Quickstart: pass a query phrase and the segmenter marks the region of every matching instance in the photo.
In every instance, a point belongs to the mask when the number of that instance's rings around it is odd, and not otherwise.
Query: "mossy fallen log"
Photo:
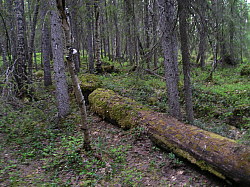
[[[246,184],[250,184],[250,147],[236,143],[235,141],[221,136],[214,133],[203,130],[197,127],[185,124],[176,119],[157,112],[151,111],[146,107],[138,103],[131,99],[123,97],[110,90],[98,89],[90,94],[89,99],[92,110],[104,118],[116,123],[124,129],[128,129],[137,126],[146,126],[149,132],[150,137],[154,143],[164,148],[173,152],[195,164],[204,170],[206,170],[224,179],[229,178],[239,183]]]
[[[79,76],[80,86],[85,99],[87,104],[88,104],[88,98],[89,94],[93,92],[96,89],[101,87],[102,86],[102,82],[97,75],[91,74],[83,74]]]
[[[104,118],[118,125],[124,129],[129,129],[133,127],[137,126],[137,124],[136,120],[138,117],[140,111],[143,111],[150,110],[144,106],[139,104],[133,100],[128,98],[123,97],[117,94],[113,91],[100,88],[92,92],[89,96],[89,102],[91,106],[92,110]]]

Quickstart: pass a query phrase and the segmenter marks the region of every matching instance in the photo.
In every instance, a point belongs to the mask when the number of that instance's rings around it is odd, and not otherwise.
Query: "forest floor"
[[[57,113],[54,88],[44,88],[40,79],[34,85],[36,101],[21,100],[6,101],[0,98],[0,186],[118,186],[227,186],[233,185],[203,171],[178,157],[171,152],[164,151],[152,144],[147,135],[146,130],[140,127],[125,131],[105,121],[88,109],[88,122],[90,129],[92,150],[87,152],[81,149],[83,142],[83,136],[77,127],[80,122],[80,117],[74,99],[73,93],[71,91],[71,114],[64,119],[58,122],[56,117]],[[198,72],[193,73],[194,80],[194,105],[196,117],[195,125],[228,137],[249,145],[249,101],[250,87],[248,83],[249,77],[241,77],[238,70],[231,73],[232,69],[217,72],[214,76],[214,80],[206,83],[206,74]],[[113,90],[124,96],[130,97],[148,106],[157,111],[166,112],[167,106],[165,82],[152,76],[146,75],[140,76],[124,72],[120,74],[115,73],[99,76],[103,83],[103,87]],[[181,94],[181,101],[183,106],[183,98]]]
[[[93,152],[87,153],[78,153],[78,156],[82,159],[79,163],[79,166],[73,166],[80,169],[82,164],[82,174],[72,168],[67,169],[67,164],[73,164],[77,165],[78,163],[60,163],[62,166],[49,166],[54,158],[53,155],[46,156],[46,161],[42,158],[32,158],[20,159],[19,150],[19,145],[14,145],[10,146],[5,144],[6,140],[4,134],[1,134],[1,150],[0,154],[1,160],[1,170],[0,185],[3,186],[65,186],[142,186],[227,186],[226,183],[180,160],[171,153],[166,153],[154,146],[145,134],[136,134],[139,132],[124,131],[104,121],[97,116],[93,115],[93,120],[91,124],[91,133],[92,141],[95,143]],[[56,144],[61,145],[60,136]],[[62,161],[68,162],[63,159]]]
[[[76,113],[71,115],[65,120],[61,122],[60,128],[55,124],[54,113],[55,106],[53,105],[55,101],[48,94],[46,100],[45,98],[33,103],[1,103],[3,107],[0,113],[1,118],[0,145],[0,186],[118,186],[210,186],[228,186],[229,184],[183,161],[172,153],[163,151],[156,147],[152,144],[143,128],[137,128],[125,131],[105,121],[94,114],[89,112],[88,120],[90,128],[93,150],[89,152],[79,151],[83,141],[82,136],[77,130],[77,123],[79,123],[79,117]],[[34,128],[30,127],[34,124]]]

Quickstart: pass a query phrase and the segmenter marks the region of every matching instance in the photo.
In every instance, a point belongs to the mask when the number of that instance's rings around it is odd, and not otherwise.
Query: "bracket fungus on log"
[[[102,89],[97,89],[89,95],[89,100],[92,110],[104,118],[119,125],[122,128],[127,129],[138,126],[144,126],[148,129],[151,140],[158,145],[165,149],[170,150],[200,167],[202,169],[210,172],[223,179],[229,178],[241,184],[250,184],[250,147],[236,143],[235,141],[221,136],[211,132],[206,131],[194,126],[183,123],[174,118],[168,116],[164,114],[152,111],[146,107],[129,98],[123,97],[110,90]]]

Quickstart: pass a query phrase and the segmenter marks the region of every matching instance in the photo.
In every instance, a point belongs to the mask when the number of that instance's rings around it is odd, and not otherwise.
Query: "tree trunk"
[[[17,37],[17,61],[15,64],[15,78],[17,85],[18,90],[17,91],[17,96],[21,98],[24,97],[25,94],[27,94],[27,88],[25,84],[27,83],[27,70],[26,72],[27,66],[26,62],[25,47],[25,35],[24,12],[24,1],[22,0],[15,0],[16,13]]]
[[[0,36],[0,49],[2,57],[3,65],[3,70],[6,70],[9,64],[7,58],[7,54],[6,45],[5,47],[4,42],[2,38]],[[1,67],[0,69],[1,71]]]
[[[72,24],[71,22],[72,32],[72,38],[73,36],[72,47],[76,49],[77,49],[77,54],[76,54],[73,56],[74,60],[72,61],[76,64],[75,65],[76,72],[80,72],[80,51],[79,53],[80,45],[80,41],[78,32],[79,32],[78,20],[79,16],[79,11],[78,7],[80,7],[78,3],[78,1],[72,1],[71,4],[71,18]]]
[[[53,66],[54,66],[56,90],[56,96],[59,115],[59,118],[64,117],[69,114],[70,109],[69,102],[68,87],[66,79],[65,70],[64,60],[63,51],[63,43],[62,38],[63,40],[62,33],[61,22],[58,13],[56,9],[56,0],[51,0],[51,8],[52,6],[51,15],[51,30],[53,59],[54,63]]]
[[[76,53],[75,49],[71,48],[72,42],[72,38],[70,25],[69,12],[66,12],[65,7],[65,0],[57,0],[57,6],[62,20],[64,32],[65,32],[65,36],[68,36],[66,41],[68,48],[69,52],[68,56],[66,56],[68,66],[71,77],[72,82],[75,95],[80,112],[81,116],[81,120],[80,131],[84,131],[84,143],[83,147],[86,151],[91,150],[90,140],[89,136],[89,132],[87,124],[87,114],[85,102],[84,97],[81,90],[78,77],[75,73],[75,64],[73,61],[73,53]]]
[[[35,35],[36,29],[37,21],[39,10],[40,4],[40,0],[36,0],[36,2],[34,12],[33,19],[31,25],[31,29],[30,38],[28,54],[28,75],[30,80],[32,79],[32,75],[33,61],[34,44]]]
[[[92,15],[92,4],[90,2],[86,2],[87,12],[87,18],[86,22],[87,26],[87,39],[88,57],[89,71],[90,73],[94,73],[94,65],[93,48],[93,44],[92,25],[93,16]]]
[[[42,42],[41,40],[42,46],[41,45],[42,55],[42,59],[44,74],[44,86],[47,86],[52,85],[51,71],[50,64],[50,40],[51,36],[50,35],[49,24],[48,15],[48,11],[47,6],[48,8],[48,4],[46,1],[42,1],[41,17],[43,21],[42,28]]]
[[[134,65],[133,54],[132,37],[131,30],[131,26],[132,8],[130,0],[128,0],[124,1],[125,5],[124,3],[125,10],[124,8],[124,14],[126,22],[125,30],[126,34],[125,33],[126,39],[126,48],[127,54],[129,58],[130,65]]]
[[[191,73],[190,66],[190,58],[189,51],[188,30],[188,25],[187,21],[188,17],[188,11],[190,2],[186,0],[178,0],[179,24],[180,35],[181,47],[182,58],[184,77],[184,85],[185,99],[186,109],[187,119],[190,124],[193,124],[194,120],[193,106],[192,97],[192,88],[190,76],[190,71]]]
[[[145,31],[146,39],[145,50],[147,50],[143,52],[146,54],[148,54],[148,55],[145,56],[147,67],[149,70],[150,68],[151,59],[151,55],[150,53],[149,55],[150,43],[150,30],[149,30],[150,28],[149,23],[150,25],[149,20],[150,22],[149,17],[149,9],[148,11],[149,1],[147,0],[145,0],[145,6],[144,4],[145,10]]]
[[[177,58],[178,52],[177,43],[177,39],[175,27],[176,21],[176,16],[177,12],[175,2],[174,0],[159,0],[158,3],[159,3],[160,17],[160,27],[162,34],[162,48],[164,55],[165,74],[167,87],[169,111],[170,115],[177,118],[177,119],[181,119],[180,106],[179,100],[178,81],[178,65]]]
[[[99,0],[96,0],[94,3],[94,9],[95,25],[95,60],[96,70],[98,73],[102,73],[102,69],[101,54],[101,49],[100,32],[100,11],[99,2],[100,4]]]
[[[117,10],[115,10],[114,15],[114,20],[115,30],[116,46],[116,57],[118,60],[121,56],[121,45],[120,34],[120,30],[118,26],[118,21]],[[114,0],[113,3],[114,7],[118,7],[117,6],[116,0]]]
[[[156,1],[158,0],[154,0],[153,3],[153,13],[152,17],[153,23],[152,22],[153,26],[152,25],[153,29],[152,27],[153,30],[153,42],[155,46],[157,42],[157,5]],[[157,49],[154,49],[153,58],[154,68],[157,68],[158,64],[158,62]]]
[[[250,155],[250,147],[236,143],[236,141],[226,138],[211,132],[206,131],[194,126],[182,123],[174,118],[170,117],[160,113],[151,111],[144,106],[137,103],[131,99],[123,97],[110,90],[101,89],[97,89],[89,95],[89,100],[92,110],[104,118],[120,126],[125,129],[136,127],[146,127],[148,130],[150,138],[158,145],[177,154],[195,164],[202,169],[210,172],[223,179],[230,178],[246,186],[250,184],[250,163],[249,159]]]
[[[10,63],[12,59],[11,54],[11,45],[10,47],[11,43],[9,33],[6,21],[8,22],[9,21],[7,16],[7,18],[4,18],[3,14],[0,11],[1,22],[2,20],[2,25],[4,32],[3,30],[4,34],[2,35],[2,39],[0,38],[1,41],[5,51],[5,55],[6,61],[4,62],[7,62],[7,58],[8,56],[8,60]],[[5,34],[5,39],[4,37]]]
[[[206,9],[206,4],[203,0],[199,0],[198,3],[198,9],[199,23],[197,24],[198,30],[199,40],[198,49],[198,53],[196,61],[197,65],[198,64],[198,62],[203,70],[205,66],[205,59],[206,43],[207,31],[206,27],[206,23],[205,19],[206,19],[205,15]]]
[[[13,8],[14,7],[13,4],[14,0],[9,0],[5,3],[7,3],[8,14],[7,18],[7,22],[8,28],[12,28],[10,30],[10,38],[11,52],[12,58],[13,60],[12,59],[13,63],[17,58],[17,42],[16,44],[17,38],[15,32],[16,28],[15,24],[15,20],[14,16],[15,14]]]

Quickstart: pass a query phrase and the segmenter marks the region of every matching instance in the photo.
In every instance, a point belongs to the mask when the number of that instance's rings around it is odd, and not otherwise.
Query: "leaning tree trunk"
[[[15,65],[15,74],[14,74],[17,85],[18,90],[17,91],[17,96],[22,98],[27,92],[27,88],[25,84],[27,83],[27,74],[26,67],[27,67],[26,63],[25,46],[25,34],[24,11],[24,1],[22,0],[17,0],[15,1],[16,11],[17,31],[17,57]]]
[[[73,61],[73,54],[77,53],[77,51],[71,47],[72,43],[72,38],[70,30],[71,30],[70,27],[69,12],[66,12],[65,7],[65,0],[57,0],[57,7],[60,13],[62,21],[62,25],[66,38],[66,42],[69,52],[68,56],[66,56],[68,66],[71,77],[72,82],[74,91],[78,106],[80,111],[81,117],[80,131],[83,131],[84,135],[84,143],[83,148],[86,150],[91,150],[90,140],[88,127],[87,122],[87,114],[85,102],[84,97],[81,90],[80,85],[79,79],[75,73],[75,64]]]
[[[181,48],[182,58],[184,77],[184,89],[186,109],[187,119],[189,123],[193,124],[194,120],[193,106],[192,97],[192,88],[190,75],[191,71],[190,66],[189,44],[188,37],[188,25],[187,21],[188,17],[188,7],[190,2],[187,0],[178,0],[179,16],[179,26],[180,34]]]
[[[73,56],[75,65],[76,72],[80,72],[80,51],[79,53],[80,46],[79,31],[78,20],[79,22],[79,8],[77,7],[80,7],[78,1],[72,1],[71,4],[72,9],[71,14],[72,35],[74,39],[73,38],[72,44],[72,48],[73,46],[76,50],[77,48],[77,54],[76,54]]]
[[[53,58],[54,64],[53,63],[55,75],[54,76],[56,87],[56,96],[59,115],[59,118],[64,117],[69,114],[70,107],[69,104],[68,86],[67,84],[65,72],[64,58],[63,53],[63,46],[62,35],[61,22],[59,17],[58,12],[56,9],[56,0],[51,0],[51,8],[52,6],[51,15],[51,34]]]
[[[158,3],[159,3],[160,17],[160,23],[161,23],[160,27],[162,34],[162,48],[164,56],[165,73],[166,79],[168,98],[169,111],[170,115],[179,119],[181,118],[179,98],[178,83],[178,69],[177,54],[178,56],[177,39],[176,32],[175,28],[177,16],[176,17],[177,12],[175,2],[174,0],[159,0]]]

